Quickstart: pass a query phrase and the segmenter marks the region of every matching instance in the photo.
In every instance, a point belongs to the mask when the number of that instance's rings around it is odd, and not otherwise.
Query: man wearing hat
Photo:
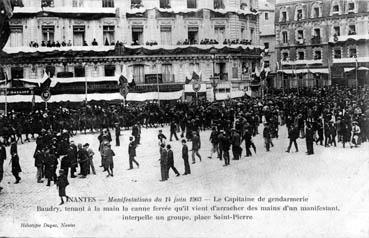
[[[107,177],[112,176],[113,178],[113,171],[114,165],[113,160],[113,156],[115,156],[115,154],[111,147],[110,143],[107,141],[103,144],[103,148],[102,155],[104,157],[104,161],[105,171],[109,172],[108,173]]]
[[[89,160],[89,165],[91,169],[93,174],[96,175],[96,171],[94,166],[93,157],[95,153],[94,152],[89,146],[91,146],[87,143],[83,146],[86,148]]]
[[[161,129],[160,128],[158,136],[159,144],[160,145],[161,144],[165,144],[165,140],[167,139],[165,135],[163,134]]]
[[[0,144],[0,185],[3,178],[3,165],[5,159],[6,161],[6,147],[4,146],[3,139],[1,139]],[[0,193],[3,188],[1,186],[0,188]]]
[[[168,179],[167,175],[168,168],[167,170],[168,158],[168,154],[166,149],[165,148],[165,144],[163,143],[161,144],[160,145],[160,160],[161,176],[161,180],[159,181],[166,181]]]
[[[171,149],[171,145],[169,144],[166,146],[167,150],[167,157],[168,155],[167,164],[167,178],[169,178],[169,170],[172,169],[176,175],[177,177],[181,175],[180,174],[176,168],[175,169],[174,162],[174,155],[172,150]]]
[[[66,194],[65,188],[66,190],[66,188],[69,184],[67,177],[64,170],[62,169],[60,169],[59,172],[59,176],[57,178],[56,183],[58,188],[59,196],[61,200],[61,203],[59,205],[65,204],[64,203],[63,197],[69,198]]]
[[[201,155],[199,154],[199,150],[201,147],[201,141],[197,131],[193,131],[192,142],[192,162],[194,165],[196,161],[195,160],[195,156],[196,154],[199,158],[199,159],[201,163]]]
[[[306,139],[307,155],[311,155],[314,154],[313,143],[314,145],[314,137],[315,131],[313,130],[311,122],[307,122],[306,127]]]
[[[129,169],[127,170],[132,170],[133,168],[133,163],[135,163],[139,168],[139,163],[135,160],[136,154],[136,148],[137,144],[135,143],[134,138],[133,136],[130,136],[129,141],[130,139],[129,148],[128,146],[129,162]]]
[[[185,171],[183,175],[187,175],[192,173],[191,172],[189,162],[188,147],[186,143],[186,140],[184,139],[182,139],[182,146],[183,144],[182,151],[182,157],[184,161],[184,163]]]
[[[263,136],[265,144],[266,150],[268,152],[270,151],[270,147],[272,144],[271,134],[269,124],[267,121],[264,125]]]
[[[67,155],[69,159],[71,170],[71,178],[75,178],[76,176],[75,174],[77,166],[78,166],[77,155],[77,147],[74,143],[74,141],[71,141],[68,150]]]
[[[213,154],[217,152],[218,150],[218,134],[219,134],[215,126],[212,129],[212,131],[209,139],[212,145],[212,150],[211,148],[210,156],[207,158],[212,159]]]
[[[119,123],[117,123],[119,122],[115,123],[115,130],[116,142],[116,146],[119,147],[120,145],[120,139],[121,131]]]
[[[241,139],[240,135],[234,127],[232,130],[231,138],[232,150],[233,156],[233,160],[239,160],[241,153],[242,149],[240,145],[241,145]]]

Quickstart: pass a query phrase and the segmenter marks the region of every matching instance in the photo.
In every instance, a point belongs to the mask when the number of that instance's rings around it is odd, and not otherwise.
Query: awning
[[[300,74],[315,73],[328,74],[329,72],[328,68],[310,68],[308,69],[298,69],[294,70],[290,69],[278,70],[278,72],[282,72],[286,74]]]
[[[344,72],[349,72],[355,69],[356,68],[344,68]]]
[[[294,73],[293,70],[289,69],[284,69],[286,70],[278,70],[279,73],[292,74]]]
[[[310,73],[315,73],[328,74],[329,72],[328,68],[319,68],[317,69],[309,69]]]
[[[344,72],[348,72],[353,71],[357,68],[353,67],[349,67],[351,68],[344,68]],[[365,67],[361,66],[363,67],[359,67],[358,70],[359,71],[369,71],[369,68]]]

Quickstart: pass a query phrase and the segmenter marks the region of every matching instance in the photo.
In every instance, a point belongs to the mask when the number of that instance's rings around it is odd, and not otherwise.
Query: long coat
[[[15,153],[12,157],[12,173],[15,173],[22,172],[19,161],[19,156],[16,154]]]

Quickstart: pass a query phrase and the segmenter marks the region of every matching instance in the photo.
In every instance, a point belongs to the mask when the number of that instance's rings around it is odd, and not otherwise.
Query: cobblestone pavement
[[[33,236],[41,234],[45,236],[89,236],[94,235],[123,236],[166,237],[180,232],[184,236],[198,237],[209,232],[219,237],[235,234],[241,236],[284,237],[283,234],[288,234],[292,237],[369,237],[369,167],[368,160],[369,144],[365,143],[359,148],[342,148],[342,143],[336,147],[325,148],[320,146],[315,146],[315,156],[305,156],[305,140],[299,139],[299,152],[285,153],[288,142],[286,130],[283,126],[280,130],[280,139],[274,140],[274,146],[268,154],[263,147],[262,137],[258,135],[254,140],[257,147],[257,154],[247,158],[243,155],[240,161],[231,161],[231,165],[223,168],[223,160],[207,158],[210,153],[209,131],[201,132],[202,146],[200,153],[203,161],[191,165],[192,175],[176,177],[172,171],[168,182],[159,182],[160,178],[159,151],[157,141],[157,129],[142,129],[142,143],[137,150],[137,158],[141,168],[128,171],[128,131],[124,131],[121,137],[121,147],[115,147],[113,138],[113,149],[117,155],[114,159],[115,166],[114,177],[107,178],[100,167],[100,158],[97,152],[94,160],[98,175],[90,175],[85,179],[69,179],[70,184],[67,188],[67,194],[71,196],[84,196],[95,197],[99,200],[95,204],[105,204],[109,196],[121,197],[192,196],[200,196],[211,199],[215,196],[255,196],[276,197],[280,196],[309,197],[309,205],[338,205],[341,211],[335,214],[321,212],[298,214],[278,212],[256,212],[253,222],[241,223],[236,221],[227,223],[214,221],[206,223],[198,222],[180,223],[180,227],[173,225],[167,225],[163,222],[121,222],[119,213],[103,213],[37,212],[37,206],[50,207],[60,207],[57,186],[46,187],[46,183],[40,184],[36,183],[36,170],[34,166],[33,154],[35,146],[34,142],[18,146],[22,171],[21,175],[22,179],[20,184],[13,184],[14,180],[8,160],[4,163],[5,175],[2,185],[4,188],[0,195],[0,236]],[[35,223],[50,223],[71,222],[77,224],[77,227],[58,230],[45,228],[39,229],[19,229],[22,222]],[[89,143],[96,153],[98,144],[97,134],[77,135],[72,139],[77,143]],[[184,169],[181,154],[181,143],[173,140],[172,144],[177,168],[182,175]],[[169,128],[165,127],[163,132],[169,136]],[[324,236],[324,234],[334,234],[334,236]]]

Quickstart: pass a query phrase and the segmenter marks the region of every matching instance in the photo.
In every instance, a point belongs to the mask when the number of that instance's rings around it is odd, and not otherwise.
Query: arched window
[[[338,59],[342,58],[342,48],[340,47],[337,47],[333,48],[333,57],[334,59]]]
[[[317,18],[322,17],[322,2],[316,2],[314,3],[313,4],[311,10],[311,18]]]
[[[358,48],[354,45],[351,45],[349,46],[348,46],[347,50],[348,50],[347,54],[349,58],[352,58],[357,57],[357,52],[358,54],[357,49]]]
[[[289,61],[289,51],[285,49],[286,50],[282,50],[281,53],[281,61]]]
[[[322,48],[318,47],[320,48],[313,48],[313,59],[316,60],[321,60],[322,58]]]
[[[295,39],[298,45],[299,44],[303,44],[304,42],[304,37],[305,37],[303,28],[301,27],[299,28],[297,28],[295,32]]]
[[[331,14],[329,15],[340,15],[342,11],[342,9],[340,5],[340,1],[338,0],[333,0],[331,6]]]
[[[279,21],[281,22],[285,22],[289,20],[288,11],[289,10],[285,7],[281,7],[283,8],[280,8],[280,14]]]
[[[348,14],[353,13],[357,13],[357,1],[355,0],[347,0],[346,4],[346,8],[344,9],[346,9],[345,13]]]
[[[303,49],[298,49],[296,52],[296,59],[299,60],[305,60],[305,55],[306,57],[305,50]]]
[[[287,44],[289,40],[288,33],[288,31],[286,30],[282,30],[281,35],[281,42],[285,44]]]
[[[304,10],[303,5],[297,5],[295,9],[295,13],[294,20],[297,21],[302,20],[306,18],[306,15]]]
[[[312,44],[319,44],[321,43],[322,35],[322,29],[319,27],[318,26],[314,26],[312,29]]]

